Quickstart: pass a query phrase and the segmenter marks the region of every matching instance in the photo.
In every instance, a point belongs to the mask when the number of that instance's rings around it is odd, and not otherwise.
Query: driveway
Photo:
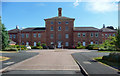
[[[75,61],[71,55],[72,53],[81,52],[90,52],[87,50],[84,51],[83,49],[82,51],[78,50],[71,50],[63,49],[65,50],[59,49],[55,49],[57,50],[37,50],[27,51],[30,52],[39,53],[38,55],[23,61],[15,64],[9,67],[6,71],[10,71],[5,74],[13,74],[18,73],[16,74],[21,74],[22,71],[22,74],[28,74],[32,73],[35,74],[33,73],[37,74],[35,73],[44,74],[74,74],[78,73],[81,74],[80,69],[78,65]]]
[[[12,65],[25,60],[34,56],[38,55],[38,53],[36,52],[30,53],[32,52],[23,52],[19,53],[1,53],[0,55],[4,56],[5,57],[9,57],[11,59],[1,62],[0,63],[2,63],[2,68],[4,68],[8,66]]]
[[[103,53],[95,51],[90,51],[92,52],[81,52],[72,54],[75,60],[76,59],[78,61],[79,65],[83,67],[83,68],[86,72],[88,74],[91,76],[98,75],[107,76],[105,75],[112,76],[119,76],[119,72],[108,66],[106,66],[102,64],[98,63],[98,62],[93,60],[94,57],[100,57],[104,55],[108,55],[110,53]]]

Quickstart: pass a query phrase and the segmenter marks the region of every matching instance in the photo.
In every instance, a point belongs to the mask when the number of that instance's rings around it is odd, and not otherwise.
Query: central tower
[[[45,20],[46,30],[46,43],[48,46],[53,45],[55,45],[59,48],[63,46],[65,48],[71,47],[73,44],[73,33],[74,21],[75,19],[74,18],[70,18],[62,16],[62,8],[58,8],[58,16],[50,18],[44,19]]]

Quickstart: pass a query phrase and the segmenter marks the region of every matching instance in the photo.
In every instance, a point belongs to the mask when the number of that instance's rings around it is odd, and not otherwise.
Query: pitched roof
[[[44,27],[34,27],[32,28],[26,28],[22,30],[22,32],[26,32],[37,31],[45,31],[46,28]],[[13,29],[11,30],[7,31],[10,33],[18,33],[19,29]]]
[[[22,32],[26,32],[35,31],[45,31],[46,28],[44,27],[34,27],[32,28],[26,28],[22,30]]]
[[[11,40],[10,41],[9,45],[10,44],[15,44],[17,43]]]
[[[104,32],[116,32],[116,30],[114,30],[107,28],[102,28],[101,30]]]
[[[13,30],[9,30],[8,33],[18,33],[19,29],[11,29]]]
[[[99,29],[98,28],[90,27],[74,27],[73,30],[76,31],[99,31]]]
[[[57,19],[70,19],[75,20],[75,18],[71,18],[62,16],[57,16],[55,17],[44,19],[45,20]]]

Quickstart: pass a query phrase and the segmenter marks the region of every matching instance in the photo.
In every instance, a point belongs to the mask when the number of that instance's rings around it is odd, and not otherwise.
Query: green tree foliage
[[[38,45],[36,46],[41,46],[40,42],[36,44]]]
[[[0,34],[1,32],[2,45],[2,49],[4,49],[8,46],[9,42],[9,37],[8,32],[5,27],[4,24],[1,23],[1,16],[0,18],[0,30],[1,28],[0,32],[1,30]]]
[[[0,17],[0,50],[2,50],[2,26],[1,19],[1,15]]]
[[[120,28],[118,28],[116,36],[116,43],[115,41],[116,49],[119,50],[120,50]]]
[[[109,39],[105,40],[105,42],[104,43],[100,45],[100,49],[105,50],[116,50],[116,44],[115,46],[116,41],[116,37],[114,37],[110,36]]]

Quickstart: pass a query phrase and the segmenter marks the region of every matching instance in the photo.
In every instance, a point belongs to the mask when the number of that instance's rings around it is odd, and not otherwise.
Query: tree
[[[1,27],[0,32],[1,37],[2,41],[1,39],[2,45],[2,49],[4,49],[8,46],[9,42],[9,37],[8,32],[5,27],[4,24],[1,23],[1,16],[0,18],[0,29]]]
[[[0,17],[0,50],[2,50],[2,26],[1,19],[1,15]]]
[[[120,51],[120,28],[117,29],[116,40],[115,44],[118,51],[119,49]]]
[[[114,27],[112,26],[108,26],[105,28],[113,29],[114,31]]]

